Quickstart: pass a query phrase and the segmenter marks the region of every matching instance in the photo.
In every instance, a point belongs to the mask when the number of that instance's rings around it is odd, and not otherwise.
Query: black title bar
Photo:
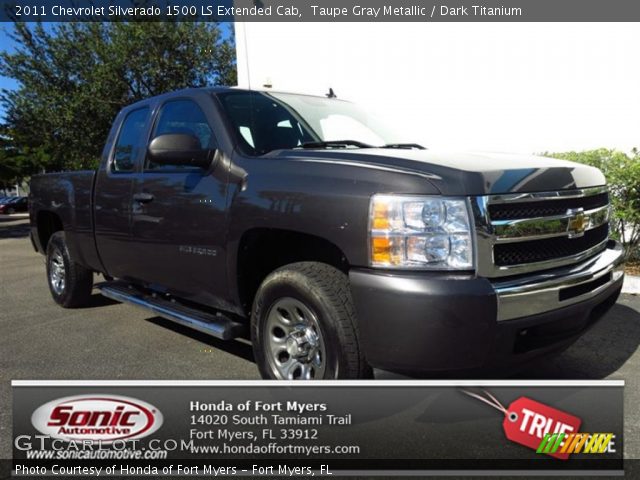
[[[30,0],[10,1],[0,0],[0,21],[36,22],[97,21],[179,21],[251,22],[255,21],[276,22],[626,22],[640,21],[640,3],[626,0],[517,0],[498,2],[470,0],[436,2],[413,0],[284,0],[184,0],[149,0],[143,1],[123,0]]]

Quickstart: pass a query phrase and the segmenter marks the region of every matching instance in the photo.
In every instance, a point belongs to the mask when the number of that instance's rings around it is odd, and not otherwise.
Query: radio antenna
[[[243,29],[243,33],[245,48],[245,62],[247,74],[247,85],[249,90],[251,90],[251,79],[249,63],[248,50],[248,43],[246,30],[247,28],[247,22],[243,22],[242,29]]]

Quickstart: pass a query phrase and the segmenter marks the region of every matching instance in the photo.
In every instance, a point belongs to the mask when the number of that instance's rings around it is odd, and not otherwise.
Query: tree
[[[60,23],[49,29],[42,24],[15,23],[12,36],[17,46],[15,52],[0,52],[0,74],[19,81],[18,90],[0,92],[0,99],[6,111],[5,129],[8,133],[9,148],[3,156],[21,158],[16,163],[28,173],[41,170],[54,171],[95,167],[115,115],[124,106],[147,97],[182,88],[212,85],[231,85],[236,83],[235,50],[232,40],[223,39],[219,24],[206,22],[165,22]]]
[[[578,162],[599,168],[604,174],[608,181],[610,198],[613,209],[613,216],[611,223],[613,233],[625,246],[627,258],[637,254],[640,243],[640,153],[636,148],[629,154],[614,150],[604,149],[598,149],[589,151],[544,154],[553,157]]]

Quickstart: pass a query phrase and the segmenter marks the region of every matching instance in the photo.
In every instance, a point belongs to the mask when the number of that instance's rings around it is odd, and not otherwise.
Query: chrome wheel
[[[268,313],[264,334],[264,348],[270,369],[274,377],[280,379],[320,379],[324,376],[326,365],[326,354],[324,342],[316,314],[305,304],[293,298],[288,297],[277,300],[272,306]]]
[[[65,277],[66,275],[64,261],[63,257],[59,250],[55,250],[50,258],[49,275],[49,280],[52,288],[57,295],[61,295],[65,288]]]

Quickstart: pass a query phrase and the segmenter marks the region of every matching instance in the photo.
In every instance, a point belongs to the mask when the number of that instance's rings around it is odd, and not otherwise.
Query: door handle
[[[151,202],[154,198],[154,195],[153,195],[149,193],[138,193],[133,195],[133,199],[138,202],[141,203],[147,203]]]

